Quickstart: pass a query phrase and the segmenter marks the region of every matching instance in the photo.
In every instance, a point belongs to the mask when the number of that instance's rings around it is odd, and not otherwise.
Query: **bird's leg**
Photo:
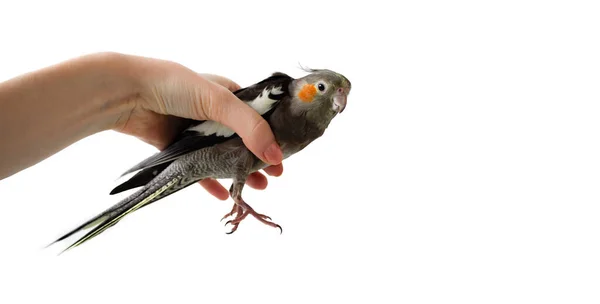
[[[237,213],[237,214],[241,214],[242,212],[240,205],[239,205],[236,203],[234,203],[231,211],[224,216],[221,220],[221,221],[228,217],[229,217]],[[234,184],[232,182],[231,188],[230,186],[229,192],[232,198],[233,198],[232,192],[233,194],[233,188]]]
[[[281,234],[282,230],[281,226],[275,223],[271,222],[271,218],[263,214],[258,213],[244,201],[241,195],[245,182],[245,178],[235,178],[232,185],[230,189],[230,195],[234,201],[234,205],[230,213],[226,214],[224,218],[236,214],[235,218],[227,222],[225,225],[232,224],[233,226],[232,230],[226,234],[230,234],[236,231],[240,223],[249,215],[251,215],[264,224],[272,227],[279,228]]]

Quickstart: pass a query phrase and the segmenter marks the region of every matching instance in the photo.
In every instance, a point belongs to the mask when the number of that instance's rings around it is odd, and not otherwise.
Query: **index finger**
[[[239,99],[231,92],[222,87],[214,86],[210,95],[205,112],[209,119],[214,120],[230,128],[240,136],[250,151],[267,164],[276,165],[282,162],[283,155],[279,146],[276,142],[275,138],[269,125],[256,111]]]

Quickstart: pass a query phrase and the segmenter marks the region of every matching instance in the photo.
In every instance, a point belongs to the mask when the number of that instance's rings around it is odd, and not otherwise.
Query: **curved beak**
[[[339,87],[333,98],[333,110],[337,112],[338,113],[342,113],[344,110],[346,106],[347,102],[347,98],[348,92],[344,89]]]

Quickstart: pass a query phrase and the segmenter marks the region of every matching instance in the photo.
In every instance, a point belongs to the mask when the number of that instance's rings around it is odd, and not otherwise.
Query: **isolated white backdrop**
[[[261,1],[119,2],[6,1],[0,6],[0,81],[83,54],[108,50],[176,61],[200,72],[222,74],[246,87],[278,70],[296,77],[304,75],[297,64],[335,70],[347,76],[353,84],[346,111],[335,120],[322,138],[284,163],[284,176],[269,179],[267,191],[245,190],[246,201],[284,227],[283,235],[248,218],[232,236],[219,220],[233,204],[216,200],[195,185],[132,215],[90,242],[57,258],[55,250],[42,248],[50,241],[124,197],[108,195],[122,171],[156,151],[137,139],[113,132],[100,133],[76,143],[48,159],[0,183],[0,303],[95,303],[118,302],[297,303],[358,301],[365,303],[597,303],[600,299],[599,154],[600,11],[593,1],[439,1],[395,2]]]

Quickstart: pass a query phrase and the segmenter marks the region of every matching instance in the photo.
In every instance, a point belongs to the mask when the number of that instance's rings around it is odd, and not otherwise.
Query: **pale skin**
[[[241,87],[225,77],[209,74],[200,74],[174,62],[116,53],[98,53],[71,59],[0,83],[0,170],[0,180],[6,178],[47,158],[79,140],[99,132],[111,130],[134,136],[162,151],[180,130],[183,118],[217,121],[229,127],[243,139],[246,146],[260,159],[271,165],[264,170],[268,175],[277,176],[282,174],[282,154],[266,121],[231,93]],[[214,179],[207,179],[199,182],[207,191],[223,201],[229,197],[229,191]],[[258,172],[248,177],[247,184],[254,189],[266,189],[267,178]]]

